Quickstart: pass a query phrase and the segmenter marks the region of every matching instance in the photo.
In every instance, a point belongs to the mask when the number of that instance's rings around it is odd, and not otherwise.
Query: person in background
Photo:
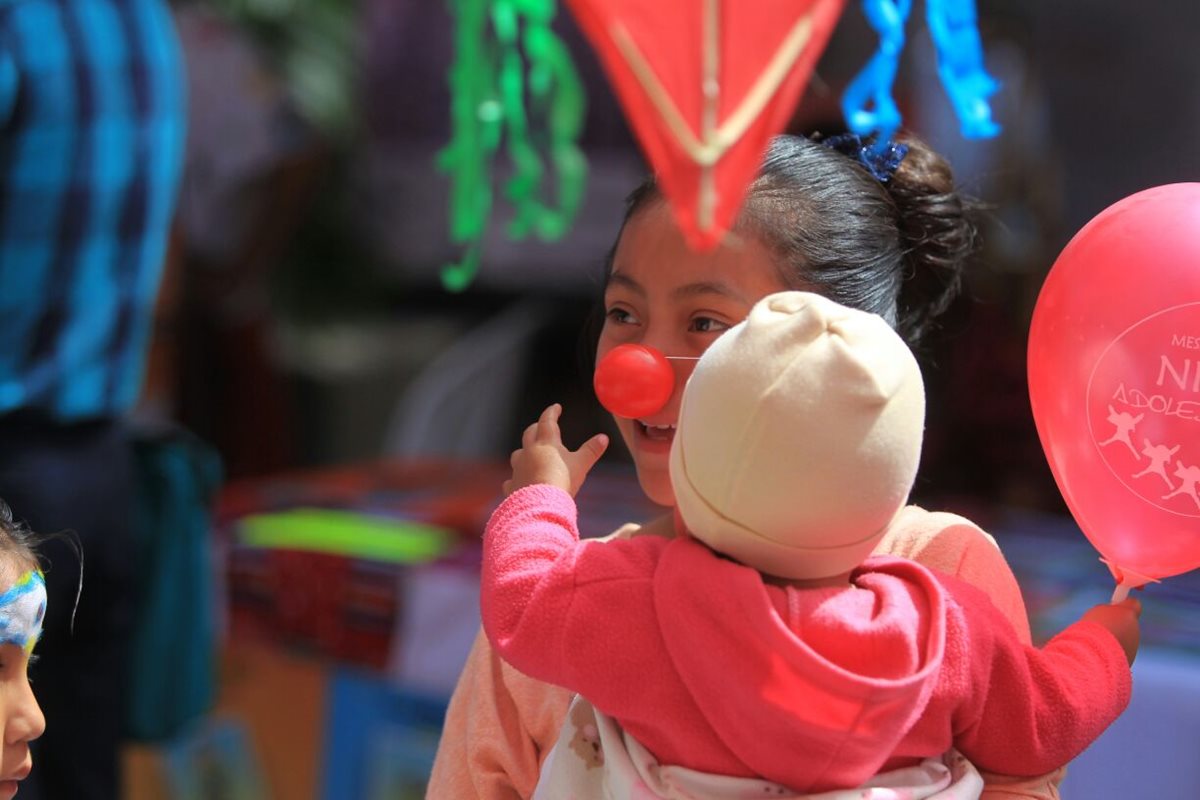
[[[164,0],[1,0],[0,5],[0,440],[0,491],[34,530],[76,532],[88,567],[75,610],[82,564],[61,540],[47,542],[49,613],[34,685],[46,715],[47,733],[36,745],[35,768],[21,796],[79,800],[120,796],[119,747],[127,700],[127,658],[136,585],[132,535],[135,480],[125,419],[139,397],[154,307],[179,185],[185,133],[184,68],[169,6]]]

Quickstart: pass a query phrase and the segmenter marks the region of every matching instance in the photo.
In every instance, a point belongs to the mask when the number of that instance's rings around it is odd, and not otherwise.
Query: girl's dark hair
[[[776,253],[781,282],[790,287],[818,292],[844,305],[881,315],[912,345],[916,345],[935,317],[945,311],[959,290],[965,263],[977,246],[976,204],[956,191],[950,167],[945,160],[914,136],[897,137],[910,147],[890,181],[882,184],[854,159],[808,138],[784,134],[772,140],[755,181],[750,185],[737,229],[755,234]],[[630,194],[625,221],[660,196],[652,177]]]
[[[42,539],[21,522],[15,520],[11,508],[0,498],[0,555],[7,555],[22,563],[29,569],[42,567],[36,548]]]
[[[64,531],[47,534],[35,532],[22,522],[14,518],[12,510],[4,500],[0,498],[0,557],[9,556],[27,568],[48,571],[50,567],[48,560],[41,557],[38,547],[47,542],[53,540],[63,540],[79,561],[79,573],[74,606],[71,612],[70,630],[73,630],[75,615],[81,595],[83,576],[83,550],[78,538],[73,531]]]

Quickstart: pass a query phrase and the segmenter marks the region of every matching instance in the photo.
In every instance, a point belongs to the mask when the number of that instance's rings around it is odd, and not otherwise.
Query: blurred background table
[[[214,533],[221,642],[218,705],[212,716],[174,743],[136,751],[129,799],[172,797],[372,799],[422,797],[447,702],[478,628],[480,535],[509,473],[508,464],[483,461],[422,460],[379,462],[230,483],[221,494]],[[625,522],[649,518],[656,510],[644,499],[630,470],[599,466],[578,498],[583,535],[604,535]],[[326,520],[357,535],[314,539],[306,534]],[[409,546],[363,548],[364,536]]]

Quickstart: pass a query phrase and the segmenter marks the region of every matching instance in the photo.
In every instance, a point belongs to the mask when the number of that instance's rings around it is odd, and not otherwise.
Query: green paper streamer
[[[239,522],[239,542],[252,547],[308,551],[399,564],[418,564],[433,561],[449,550],[455,538],[453,533],[446,529],[417,522],[376,517],[353,512],[324,509],[299,508],[281,512],[248,516]]]
[[[438,169],[449,174],[452,182],[448,225],[453,243],[466,246],[461,261],[442,266],[442,285],[451,292],[464,291],[476,276],[482,256],[482,241],[493,204],[492,167],[502,143],[515,172],[504,187],[504,196],[516,209],[507,234],[518,241],[532,234],[545,242],[560,239],[569,229],[581,204],[586,180],[586,161],[577,144],[585,113],[584,89],[565,45],[549,27],[557,10],[555,0],[448,0],[455,22],[455,60],[450,70],[452,129],[451,141],[437,156]],[[546,180],[546,157],[554,173],[555,203],[542,196]]]

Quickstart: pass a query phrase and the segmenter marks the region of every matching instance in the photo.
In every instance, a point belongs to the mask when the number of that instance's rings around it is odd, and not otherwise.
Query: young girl
[[[755,301],[787,288],[814,291],[845,305],[881,315],[911,342],[951,300],[974,241],[974,229],[945,162],[916,140],[885,184],[854,157],[801,137],[785,136],[773,140],[733,233],[715,250],[698,254],[687,247],[653,181],[634,191],[612,258],[604,298],[605,320],[597,350],[598,357],[626,341],[650,345],[669,355],[699,356],[718,335],[744,318]],[[451,701],[426,796],[434,800],[529,798],[536,784],[542,760],[559,737],[572,698],[567,691],[528,677],[499,660],[482,634],[477,639]],[[909,558],[982,588],[1026,643],[1031,638],[1019,586],[993,540],[966,519],[910,506],[900,513],[875,552]],[[649,498],[669,509],[675,505],[667,468],[686,362],[674,361],[681,374],[668,404],[651,418],[616,422],[633,459],[641,487]],[[1056,800],[1059,774],[1031,781],[984,775],[994,797]],[[613,537],[674,534],[670,510],[644,525],[624,525]],[[593,439],[583,449],[598,447]]]
[[[33,768],[29,744],[43,734],[46,721],[29,685],[28,668],[32,651],[40,635],[46,608],[46,589],[29,531],[14,521],[9,507],[0,500],[0,731],[3,737],[0,748],[0,800],[7,800],[17,794],[20,783]]]
[[[904,343],[880,318],[801,291],[769,295],[701,357],[685,389],[670,457],[670,478],[684,532],[675,537],[581,543],[571,491],[581,484],[593,460],[563,447],[555,404],[527,431],[512,458],[511,494],[493,514],[485,532],[481,602],[483,626],[496,652],[523,672],[580,693],[559,741],[544,762],[535,797],[829,797],[895,770],[924,767],[931,778],[908,797],[978,798],[982,783],[957,776],[940,759],[952,746],[978,766],[1030,776],[1060,767],[1084,750],[1127,706],[1138,636],[1136,601],[1096,607],[1040,649],[1021,644],[1011,626],[980,590],[906,560],[869,555],[907,499],[918,468],[924,422],[924,394],[920,370]]]

